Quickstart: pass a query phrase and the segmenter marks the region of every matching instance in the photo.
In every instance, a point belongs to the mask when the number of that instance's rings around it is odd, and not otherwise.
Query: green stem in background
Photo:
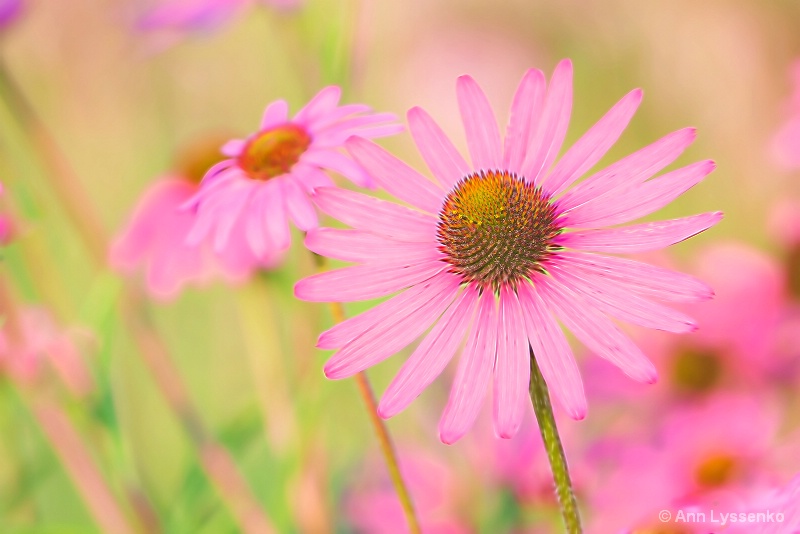
[[[582,534],[582,529],[577,505],[569,474],[567,462],[558,432],[555,420],[547,386],[542,375],[532,349],[530,353],[530,394],[539,427],[553,475],[557,497],[560,505],[566,528],[567,534]]]
[[[415,512],[413,502],[401,472],[396,451],[385,423],[378,414],[376,400],[366,373],[362,371],[355,376],[360,394],[366,406],[369,417],[374,429],[394,487],[399,499],[409,527],[409,531],[413,534],[421,534],[420,524]],[[346,317],[342,303],[333,302],[329,305],[335,325],[345,321]],[[311,253],[320,272],[324,270],[327,263],[327,258]]]
[[[124,280],[120,304],[123,319],[157,386],[182,425],[197,452],[205,472],[236,520],[242,532],[249,534],[271,534],[276,531],[227,451],[212,438],[194,407],[178,369],[171,360],[167,347],[149,317],[145,296],[139,287]],[[105,267],[108,236],[82,184],[43,121],[39,118],[30,102],[0,60],[0,95],[9,107],[44,164],[49,182],[98,270]]]

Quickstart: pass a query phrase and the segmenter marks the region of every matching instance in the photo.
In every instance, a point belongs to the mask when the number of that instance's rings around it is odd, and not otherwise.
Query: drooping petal
[[[511,108],[509,122],[506,133],[504,151],[503,168],[521,176],[523,162],[541,115],[546,85],[544,75],[540,70],[530,69],[525,74],[515,94]]]
[[[440,210],[445,194],[441,188],[401,161],[376,144],[360,137],[351,137],[346,144],[346,148],[354,158],[381,187],[394,196],[412,205],[430,213],[436,214]]]
[[[402,264],[384,262],[377,264],[352,266],[316,274],[299,281],[295,286],[295,296],[302,300],[317,302],[348,302],[380,298],[425,281],[447,268],[447,263],[436,260],[420,263],[406,262]]]
[[[457,97],[461,116],[467,138],[467,142],[472,161],[473,170],[490,170],[499,168],[502,161],[502,146],[500,134],[494,114],[485,95],[476,82],[469,76],[458,77],[457,84]]]
[[[260,126],[262,130],[272,128],[286,123],[288,119],[288,103],[284,100],[277,100],[270,103],[266,108],[263,114],[261,124]]]
[[[678,333],[684,333],[696,330],[696,322],[685,314],[646,299],[636,294],[627,291],[615,284],[594,276],[583,273],[576,273],[568,268],[565,268],[557,262],[548,262],[548,270],[554,278],[580,295],[604,313],[630,323],[639,325],[644,327]]]
[[[441,441],[447,444],[452,444],[463,436],[473,424],[478,414],[491,378],[496,355],[497,343],[498,314],[493,293],[484,293],[480,300],[477,317],[473,325],[459,363],[457,373],[452,386],[449,399],[439,423],[439,432]]]
[[[693,216],[670,220],[646,223],[619,228],[592,230],[585,230],[565,233],[554,239],[555,243],[565,247],[587,251],[613,253],[633,253],[661,249],[689,238],[705,230],[718,223],[723,217],[722,212],[710,212]]]
[[[450,274],[443,273],[429,280],[434,288],[438,286],[438,290],[428,291],[425,299],[407,313],[395,316],[375,326],[346,345],[330,358],[324,368],[325,375],[332,379],[346,378],[382,361],[405,347],[417,338],[436,321],[452,302],[458,290],[459,280]]]
[[[324,187],[316,189],[313,198],[316,205],[325,213],[354,228],[384,235],[401,240],[430,242],[434,239],[436,228],[436,218],[404,207],[399,205],[362,194],[338,188]]]
[[[566,286],[546,276],[538,275],[534,277],[534,285],[547,306],[557,314],[560,319],[575,335],[579,340],[591,350],[620,368],[628,376],[640,382],[654,383],[657,378],[657,372],[654,366],[641,351],[615,324],[588,302]]]
[[[242,211],[249,202],[252,187],[247,182],[241,181],[231,188],[227,196],[224,208],[220,209],[216,224],[216,230],[214,236],[213,247],[217,253],[225,248],[234,225],[241,215]]]
[[[373,262],[381,260],[390,261],[401,259],[409,261],[421,261],[442,258],[442,253],[437,250],[432,241],[430,243],[398,241],[366,231],[358,230],[348,230],[329,228],[319,228],[310,231],[305,238],[305,244],[308,249],[320,255],[345,261],[364,262]]]
[[[316,211],[310,200],[292,176],[283,181],[282,185],[286,201],[286,206],[288,214],[296,226],[301,230],[307,232],[318,227],[318,219]]]
[[[264,188],[263,199],[262,223],[266,229],[266,234],[268,238],[275,246],[277,251],[282,251],[288,248],[290,243],[290,235],[283,193],[280,179],[274,179],[261,186]]]
[[[440,182],[445,190],[449,191],[459,180],[473,171],[442,130],[426,112],[420,108],[414,107],[408,111],[407,117],[410,130],[418,149],[430,170]]]
[[[572,64],[570,60],[563,60],[557,65],[547,91],[542,116],[529,152],[522,166],[522,174],[530,182],[540,185],[550,167],[558,155],[565,137],[571,113],[572,101]]]
[[[583,419],[587,411],[587,403],[581,376],[571,348],[563,332],[534,288],[528,284],[519,284],[518,295],[527,331],[527,337],[543,377],[550,390],[571,418],[578,420]]]
[[[606,196],[598,197],[570,211],[562,218],[561,223],[568,227],[589,227],[598,228],[628,222],[653,212],[663,207],[701,181],[714,170],[715,164],[711,161],[701,161],[673,171],[655,179],[623,189],[617,190]]]
[[[558,195],[597,163],[614,144],[625,129],[641,103],[643,93],[639,88],[630,92],[624,97],[577,141],[565,154],[556,165],[552,172],[546,177],[542,185],[544,189],[552,196]]]
[[[384,418],[392,417],[406,408],[443,370],[457,350],[472,321],[478,296],[477,290],[470,285],[460,294],[422,342],[403,365],[385,392],[378,407],[378,414]]]
[[[334,326],[319,336],[317,347],[323,349],[334,349],[343,347],[363,334],[382,324],[392,322],[398,317],[402,317],[411,313],[434,295],[453,284],[457,278],[452,275],[443,273],[438,276],[416,285],[384,302],[362,313]]]
[[[292,122],[300,124],[307,125],[318,119],[325,114],[333,111],[336,107],[341,96],[341,88],[337,86],[327,86],[321,90],[293,117]]]
[[[569,268],[592,274],[601,279],[650,297],[673,301],[694,301],[711,299],[714,294],[713,290],[706,284],[693,276],[645,263],[623,258],[588,253],[572,252],[559,252],[557,257],[559,261]]]
[[[613,164],[589,177],[565,193],[558,201],[560,211],[567,211],[618,188],[641,183],[653,176],[675,160],[696,139],[696,130],[692,128],[686,128],[672,133]]]
[[[524,416],[530,378],[530,359],[527,335],[518,298],[514,291],[507,285],[500,290],[497,354],[494,372],[493,405],[493,419],[495,432],[500,438],[508,439],[514,436],[518,431]]]

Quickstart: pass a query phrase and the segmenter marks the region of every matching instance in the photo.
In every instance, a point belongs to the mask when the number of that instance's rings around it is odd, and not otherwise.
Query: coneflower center
[[[441,251],[445,253],[445,261],[451,265],[451,271],[462,276],[464,280],[497,290],[503,284],[515,285],[519,280],[529,276],[532,271],[541,269],[541,262],[553,247],[552,241],[562,230],[556,223],[556,211],[549,198],[541,189],[506,171],[481,171],[469,175],[460,180],[446,198],[440,213],[437,235]]]
[[[311,143],[311,137],[303,128],[294,124],[288,123],[261,132],[248,141],[238,158],[238,164],[252,179],[265,181],[290,171]]]

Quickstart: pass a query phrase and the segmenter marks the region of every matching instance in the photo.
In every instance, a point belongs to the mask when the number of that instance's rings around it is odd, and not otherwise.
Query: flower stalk
[[[530,363],[531,373],[529,390],[536,417],[553,475],[556,493],[566,528],[567,534],[582,534],[582,529],[577,505],[569,474],[566,457],[562,446],[554,416],[548,389],[540,370],[532,349],[530,349]]]

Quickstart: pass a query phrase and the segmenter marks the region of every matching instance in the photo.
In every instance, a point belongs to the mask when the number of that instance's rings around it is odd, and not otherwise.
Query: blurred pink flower
[[[14,233],[14,225],[10,217],[4,213],[0,213],[0,245],[8,245],[12,240]],[[0,184],[0,197],[2,197],[4,193],[4,188],[1,182]]]
[[[11,25],[21,14],[23,10],[24,4],[23,0],[0,0],[0,31]]]
[[[738,514],[741,519],[731,526],[725,533],[734,534],[795,534],[800,533],[800,475],[796,475],[785,487],[765,491],[750,500]]]
[[[792,95],[785,106],[785,119],[776,132],[772,140],[771,150],[775,162],[780,166],[786,169],[795,169],[800,168],[800,58],[791,65],[790,74],[792,86]]]
[[[139,28],[144,31],[169,30],[183,33],[195,31],[213,31],[227,23],[244,10],[257,4],[262,4],[267,7],[282,9],[292,9],[299,6],[303,0],[168,0],[162,1],[142,16],[138,22]]]
[[[466,534],[472,532],[458,520],[456,507],[459,490],[458,480],[449,466],[431,454],[405,448],[401,458],[401,468],[404,479],[414,500],[415,510],[425,533],[436,534]],[[355,532],[366,534],[399,534],[409,531],[403,510],[382,463],[373,460],[366,468],[367,476],[348,492],[344,507],[346,515]]]
[[[244,140],[236,139],[228,142],[222,150],[229,158],[211,168],[201,182],[199,191],[184,205],[185,209],[197,211],[196,221],[186,241],[193,245],[213,235],[213,248],[219,252],[233,241],[242,243],[236,245],[250,249],[257,258],[268,258],[286,250],[290,246],[289,218],[300,230],[307,231],[317,227],[317,214],[308,196],[316,187],[334,185],[324,170],[331,170],[339,173],[361,186],[371,186],[371,179],[362,169],[339,150],[346,139],[355,134],[371,137],[378,137],[394,134],[402,129],[389,113],[370,113],[368,106],[360,104],[338,105],[342,90],[336,86],[330,86],[323,89],[292,118],[288,119],[288,104],[280,99],[266,107],[259,131]]]
[[[326,376],[335,379],[349,377],[397,353],[436,323],[387,389],[379,405],[379,414],[388,418],[402,411],[441,373],[466,336],[467,342],[439,428],[441,441],[452,443],[464,435],[475,419],[493,375],[495,433],[508,439],[518,430],[528,399],[529,343],[554,396],[574,419],[585,417],[586,403],[581,377],[557,317],[592,351],[614,363],[635,380],[654,383],[657,374],[653,365],[608,316],[651,328],[681,333],[695,330],[694,320],[652,300],[691,301],[712,298],[712,289],[691,276],[602,253],[629,253],[664,248],[705,230],[721,220],[721,212],[617,228],[607,228],[654,212],[702,180],[715,166],[706,160],[649,180],[682,153],[696,136],[691,128],[675,132],[567,189],[599,161],[624,130],[641,101],[641,90],[631,91],[555,163],[567,130],[572,102],[572,64],[567,59],[558,64],[548,89],[541,71],[529,70],[515,95],[504,145],[492,110],[477,83],[467,75],[458,79],[457,94],[473,165],[469,165],[427,113],[416,107],[408,112],[411,134],[438,183],[432,182],[373,143],[356,137],[346,143],[351,154],[387,192],[412,205],[413,209],[346,190],[319,187],[313,198],[320,209],[355,229],[351,230],[323,229],[309,232],[305,245],[318,254],[361,264],[309,277],[296,284],[295,293],[300,299],[316,301],[353,301],[373,299],[408,289],[369,311],[335,326],[320,336],[318,347],[339,350],[325,365]]]
[[[63,330],[58,327],[49,312],[36,306],[21,309],[17,317],[16,331],[11,331],[7,324],[0,331],[0,367],[17,382],[24,385],[33,385],[47,366],[52,366],[62,381],[73,394],[80,396],[88,394],[94,387],[91,373],[75,343],[75,331]]]

